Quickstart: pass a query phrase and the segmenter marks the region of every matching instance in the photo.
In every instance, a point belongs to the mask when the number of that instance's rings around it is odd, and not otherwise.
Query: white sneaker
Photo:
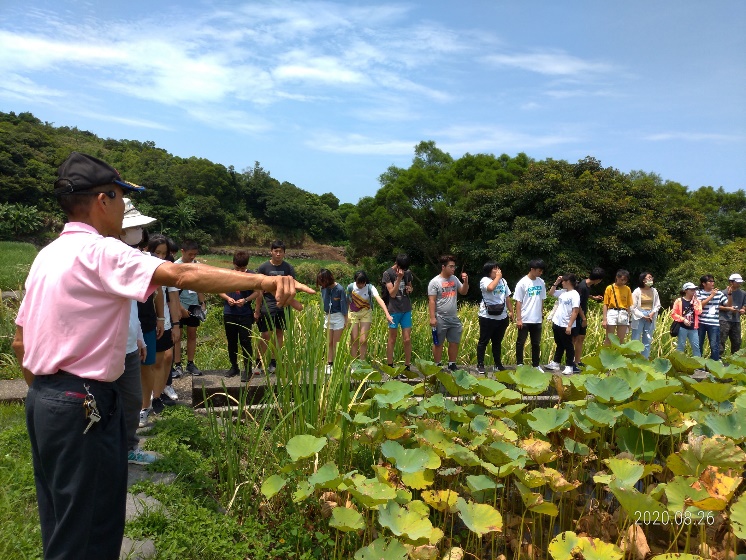
[[[325,368],[325,374],[327,375],[331,375],[332,373],[332,366],[331,364],[327,364]]]
[[[174,400],[178,400],[178,395],[172,386],[168,385],[164,388],[164,392],[170,399]]]
[[[573,375],[574,372],[573,367],[569,366],[567,366],[562,370],[561,374],[566,376]]]
[[[143,409],[140,411],[139,418],[139,427],[142,428],[146,427],[150,413],[152,412],[152,408],[146,408],[148,409]]]
[[[540,366],[535,366],[535,370],[536,369],[542,373],[544,373],[544,369]]]
[[[558,363],[554,361],[550,361],[546,366],[546,368],[550,370],[555,371],[559,370],[561,368],[561,364]]]
[[[159,457],[153,453],[144,451],[138,448],[128,451],[128,463],[132,464],[141,465],[146,465],[154,463]]]

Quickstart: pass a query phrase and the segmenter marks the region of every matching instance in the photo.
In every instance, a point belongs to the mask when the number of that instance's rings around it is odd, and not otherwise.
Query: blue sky
[[[158,1],[100,2],[67,0],[15,2],[0,1],[0,111],[30,111],[43,121],[86,129],[104,138],[151,140],[174,155],[203,157],[243,171],[257,161],[275,177],[316,193],[332,192],[345,203],[376,193],[379,175],[390,165],[409,167],[415,143],[429,139],[456,158],[466,153],[526,153],[531,157],[577,160],[590,155],[621,171],[647,170],[695,189],[706,184],[731,190],[746,188],[746,3],[739,0],[702,2],[684,0],[607,2],[589,1],[537,2],[533,1],[311,2],[252,2]]]

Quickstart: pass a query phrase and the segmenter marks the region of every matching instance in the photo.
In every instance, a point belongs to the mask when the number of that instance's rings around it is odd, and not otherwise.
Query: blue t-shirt
[[[340,284],[335,283],[335,285],[328,288],[321,288],[321,296],[323,304],[324,312],[326,314],[338,313],[347,314],[347,302],[345,290]]]

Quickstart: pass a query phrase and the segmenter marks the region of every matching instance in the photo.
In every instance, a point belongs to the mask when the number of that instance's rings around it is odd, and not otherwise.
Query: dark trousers
[[[501,357],[501,344],[509,323],[508,316],[501,320],[497,320],[483,317],[479,317],[480,332],[477,347],[477,363],[483,365],[487,346],[491,341],[493,358],[495,366],[502,366]]]
[[[139,441],[136,432],[139,426],[139,415],[142,405],[141,366],[139,354],[139,349],[126,355],[123,374],[115,381],[120,395],[120,400],[122,407],[125,420],[127,444],[129,451],[138,447]]]
[[[540,365],[540,344],[542,325],[541,323],[523,323],[522,328],[518,329],[518,333],[516,343],[516,363],[519,365],[523,364],[524,347],[526,340],[530,332],[531,340],[532,365],[535,367]]]
[[[36,377],[26,399],[26,417],[31,446],[45,560],[89,559],[112,560],[119,558],[124,529],[127,485],[127,451],[124,418],[116,384],[86,380],[69,374],[59,374]],[[102,419],[83,434],[87,423],[82,405],[86,392],[83,384],[89,385]]]
[[[224,323],[227,340],[229,359],[232,366],[238,368],[238,347],[240,343],[242,351],[244,365],[246,369],[250,369],[252,365],[252,357],[251,328],[253,324],[253,316],[233,315],[224,315]]]
[[[566,334],[566,328],[553,324],[553,334],[556,345],[556,348],[553,361],[557,363],[561,363],[562,355],[565,354],[566,360],[566,365],[570,367],[574,367],[574,347],[571,334]]]
[[[720,356],[724,355],[726,342],[730,339],[731,349],[731,354],[734,354],[741,349],[741,322],[736,322],[724,321],[720,320],[720,325],[719,348]]]
[[[705,325],[700,321],[698,332],[700,350],[702,357],[704,354],[704,341],[706,336],[709,340],[711,353],[710,358],[714,360],[720,360],[720,325]]]

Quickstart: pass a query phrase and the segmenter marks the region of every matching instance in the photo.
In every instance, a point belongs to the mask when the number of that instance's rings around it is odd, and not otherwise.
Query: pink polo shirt
[[[33,263],[26,284],[26,292],[15,323],[23,328],[24,357],[23,366],[36,375],[54,374],[60,369],[81,377],[103,381],[115,381],[123,372],[132,298],[144,302],[157,286],[151,283],[154,272],[164,261],[131,248],[117,239],[101,236],[92,226],[78,222],[67,223],[59,238],[40,251]]]

